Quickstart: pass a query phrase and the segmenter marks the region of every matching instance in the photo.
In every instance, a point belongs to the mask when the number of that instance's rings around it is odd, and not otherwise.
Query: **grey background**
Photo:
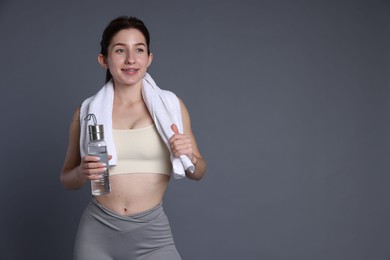
[[[0,259],[71,259],[72,245],[80,216],[90,197],[89,185],[78,191],[66,191],[60,186],[59,175],[66,149],[70,119],[75,108],[87,97],[95,93],[103,84],[104,72],[96,62],[102,30],[110,20],[119,15],[134,15],[144,20],[151,32],[154,61],[149,71],[161,87],[175,92],[183,99],[191,113],[193,128],[208,166],[207,175],[202,181],[172,180],[164,204],[172,226],[177,246],[185,260],[227,259],[390,260],[389,149],[389,74],[389,1],[249,1],[109,1],[95,0],[73,1],[27,1],[1,0],[0,7],[1,139],[1,170]]]

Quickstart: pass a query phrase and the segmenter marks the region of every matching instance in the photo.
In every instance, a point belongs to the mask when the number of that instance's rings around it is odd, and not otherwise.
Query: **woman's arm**
[[[80,135],[80,107],[74,113],[71,124],[70,128],[69,141],[64,163],[60,176],[60,180],[63,186],[67,189],[73,190],[81,188],[87,180],[99,179],[99,174],[105,171],[105,167],[106,167],[103,163],[99,163],[99,157],[91,156],[86,156],[83,158],[81,158],[80,153],[80,147],[79,143]]]
[[[183,102],[179,99],[180,101],[182,117],[183,125],[183,134],[179,134],[175,125],[172,126],[172,129],[175,133],[170,140],[171,149],[175,157],[179,157],[181,155],[187,155],[195,166],[195,171],[192,173],[186,171],[186,175],[189,179],[196,180],[200,180],[204,176],[206,168],[206,164],[200,152],[191,128],[191,124],[189,112]]]

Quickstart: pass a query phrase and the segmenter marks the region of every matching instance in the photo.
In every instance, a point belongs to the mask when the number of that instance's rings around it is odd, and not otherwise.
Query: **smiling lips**
[[[123,68],[125,69],[120,69],[123,71],[128,74],[133,74],[137,73],[139,69],[129,68]]]

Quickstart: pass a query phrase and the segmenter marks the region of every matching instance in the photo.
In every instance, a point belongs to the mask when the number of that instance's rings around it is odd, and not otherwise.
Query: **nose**
[[[134,64],[135,62],[134,55],[130,52],[129,51],[126,57],[126,64]]]

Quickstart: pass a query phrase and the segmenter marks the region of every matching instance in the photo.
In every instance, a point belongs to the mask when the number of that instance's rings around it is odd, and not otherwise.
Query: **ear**
[[[148,67],[151,65],[153,59],[153,55],[151,52],[149,55],[147,68]]]
[[[98,61],[101,66],[106,69],[108,69],[108,65],[107,62],[106,57],[105,57],[101,54],[99,54],[97,58],[98,58]]]

